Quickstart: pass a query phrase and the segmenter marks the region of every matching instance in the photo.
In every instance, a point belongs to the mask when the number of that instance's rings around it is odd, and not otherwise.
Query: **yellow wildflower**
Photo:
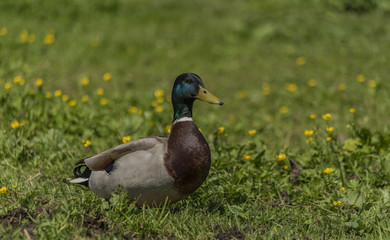
[[[22,77],[18,75],[19,76],[15,76],[13,80],[14,83],[16,84],[20,84],[22,81],[23,80]]]
[[[332,134],[334,130],[334,129],[335,128],[330,126],[326,128],[326,130],[328,134]]]
[[[345,191],[347,189],[345,187],[341,187],[340,189],[341,191]]]
[[[338,84],[338,88],[341,92],[342,91],[346,90],[346,84],[344,83],[340,83]]]
[[[248,95],[246,90],[241,90],[240,92],[239,90],[238,97],[241,99],[245,99],[247,96]]]
[[[308,85],[311,87],[315,87],[317,84],[316,80],[315,79],[311,79],[308,81]]]
[[[57,90],[54,92],[54,96],[57,97],[58,97],[62,95],[62,91],[61,90]]]
[[[20,39],[22,43],[24,43],[28,42],[29,34],[27,30],[25,29],[23,30],[22,31],[20,35]]]
[[[371,88],[375,88],[376,86],[376,81],[375,80],[371,80],[368,82],[368,86]]]
[[[103,106],[106,106],[108,103],[108,99],[107,98],[103,98],[100,100],[100,104]]]
[[[315,114],[311,114],[310,117],[310,119],[315,120],[317,116]]]
[[[328,137],[327,136],[326,141],[328,141],[328,142],[332,140],[332,137]]]
[[[279,111],[281,114],[285,114],[288,113],[288,108],[286,106],[282,106],[279,110]]]
[[[17,188],[17,184],[13,184],[15,185],[11,186],[15,189]]]
[[[323,173],[329,174],[333,172],[335,170],[332,168],[327,168],[326,169],[325,168],[323,172],[325,172]]]
[[[134,114],[138,112],[138,108],[134,106],[133,106],[129,108],[128,111],[129,113]]]
[[[157,97],[156,100],[157,103],[160,104],[164,102],[164,97]]]
[[[2,27],[0,31],[0,36],[6,36],[8,33],[8,29],[6,27]]]
[[[285,160],[287,156],[285,155],[287,154],[281,153],[277,155],[276,158],[277,161],[281,161]]]
[[[271,94],[271,90],[269,86],[269,84],[265,83],[262,85],[262,91],[263,95],[270,95]]]
[[[159,89],[158,89],[154,91],[154,96],[157,97],[155,98],[164,97],[165,92],[163,91],[165,90]]]
[[[283,168],[286,170],[288,170],[288,165],[284,165]]]
[[[285,88],[288,92],[296,92],[298,88],[296,84],[287,84],[286,83]]]
[[[166,124],[165,129],[167,132],[168,133],[172,132],[171,131],[171,125],[167,125]]]
[[[69,101],[69,106],[71,107],[75,107],[77,104],[78,103],[74,100],[70,100],[72,101]]]
[[[365,81],[365,75],[361,74],[360,73],[357,77],[357,81],[361,83],[364,83]]]
[[[329,113],[325,113],[327,114],[322,115],[322,118],[327,121],[329,121],[331,119],[332,115]]]
[[[97,95],[102,96],[104,93],[104,89],[102,88],[98,88],[96,92]]]
[[[163,112],[164,108],[165,107],[160,106],[156,106],[154,110],[155,110],[156,113],[160,113]]]
[[[84,144],[84,147],[87,147],[91,145],[91,142],[88,140],[86,140]]]
[[[65,94],[62,96],[62,101],[68,101],[69,100],[69,96]]]
[[[8,83],[5,83],[4,87],[6,91],[9,91],[12,87],[13,86],[11,82],[6,82]]]
[[[333,201],[333,205],[338,206],[339,204],[340,206],[342,202],[340,201]]]
[[[104,81],[108,81],[112,79],[112,74],[108,72],[107,72],[103,74],[103,77],[102,77]]]
[[[251,136],[254,136],[257,132],[257,130],[255,129],[250,129],[252,130],[248,130],[248,134]]]
[[[85,86],[89,85],[90,81],[91,80],[87,77],[83,77],[80,81],[80,83],[84,86]]]
[[[44,44],[49,45],[54,43],[55,41],[55,31],[53,30],[49,30],[45,36],[44,41],[43,40]]]
[[[50,92],[46,92],[45,94],[45,98],[51,98],[52,97],[52,93]]]
[[[43,84],[43,79],[42,78],[38,78],[35,82],[35,84],[37,87],[41,87]]]
[[[243,154],[243,158],[246,160],[251,160],[252,158],[252,156],[247,154]]]
[[[304,57],[299,57],[296,59],[296,63],[298,66],[302,66],[307,63],[306,62],[306,61]]]
[[[4,186],[1,188],[0,189],[0,194],[6,194],[8,190],[8,188]]]
[[[89,101],[89,97],[87,95],[83,95],[81,98],[81,102],[83,102],[84,103]]]
[[[308,137],[305,141],[308,145],[309,144],[313,142],[314,141],[312,137]]]
[[[223,133],[225,128],[223,127],[219,127],[217,132],[218,134],[222,134]]]
[[[304,134],[306,137],[310,137],[314,134],[314,130],[306,130],[305,129]]]
[[[11,128],[15,129],[20,127],[20,123],[16,120],[14,120],[11,124]]]
[[[354,114],[356,111],[356,109],[354,108],[350,108],[349,111],[350,113]]]
[[[130,142],[131,138],[130,136],[125,136],[122,138],[122,142],[125,143]]]

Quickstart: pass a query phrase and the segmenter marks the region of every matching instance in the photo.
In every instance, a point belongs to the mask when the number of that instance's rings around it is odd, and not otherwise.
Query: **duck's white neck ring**
[[[192,121],[194,120],[190,117],[181,117],[183,118],[176,119],[172,124],[172,125],[178,122],[191,121]]]

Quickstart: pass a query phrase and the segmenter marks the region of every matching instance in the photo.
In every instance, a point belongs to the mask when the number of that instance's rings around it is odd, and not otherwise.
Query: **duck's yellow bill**
[[[222,101],[207,90],[201,86],[199,86],[200,89],[198,95],[197,94],[197,99],[198,99],[208,102],[212,104],[216,104],[223,105],[223,103]]]

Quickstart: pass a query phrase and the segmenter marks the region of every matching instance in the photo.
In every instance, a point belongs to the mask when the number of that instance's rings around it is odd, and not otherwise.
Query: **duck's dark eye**
[[[190,84],[191,82],[191,80],[190,79],[186,79],[185,78],[184,83]]]
[[[204,94],[207,94],[207,91],[203,91]]]

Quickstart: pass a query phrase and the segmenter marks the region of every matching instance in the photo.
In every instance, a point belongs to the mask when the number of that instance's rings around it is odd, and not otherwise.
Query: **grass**
[[[389,199],[390,161],[389,147],[390,135],[387,120],[389,116],[389,69],[390,5],[385,1],[334,1],[330,0],[304,1],[247,1],[243,2],[203,1],[178,2],[169,0],[144,2],[138,1],[66,1],[0,1],[0,85],[0,172],[0,193],[0,234],[6,238],[68,239],[89,238],[98,239],[115,238],[208,239],[255,238],[278,239],[390,239]],[[68,184],[66,178],[71,177],[75,161],[122,143],[123,137],[130,136],[132,140],[153,135],[166,135],[172,116],[169,94],[174,78],[182,72],[195,72],[202,77],[207,88],[226,103],[223,108],[196,102],[194,109],[194,118],[211,146],[213,163],[205,184],[187,199],[172,205],[154,209],[135,208],[132,200],[119,190],[108,202],[82,187]],[[164,102],[156,103],[155,90],[164,90]],[[54,41],[44,45],[45,36],[54,34]],[[108,82],[101,78],[107,72],[114,76]],[[88,85],[80,84],[83,77],[91,79]],[[35,85],[38,78],[43,78],[43,86]],[[324,120],[322,115],[331,113],[331,120]],[[28,33],[24,43],[21,36],[25,29]],[[99,88],[105,89],[103,95],[96,94]],[[54,96],[55,90],[61,90],[61,96]],[[89,147],[84,146],[86,140],[92,142]],[[88,96],[88,101],[82,102],[82,96]],[[248,130],[257,130],[250,137]],[[107,99],[107,105],[102,105],[102,99]]]

